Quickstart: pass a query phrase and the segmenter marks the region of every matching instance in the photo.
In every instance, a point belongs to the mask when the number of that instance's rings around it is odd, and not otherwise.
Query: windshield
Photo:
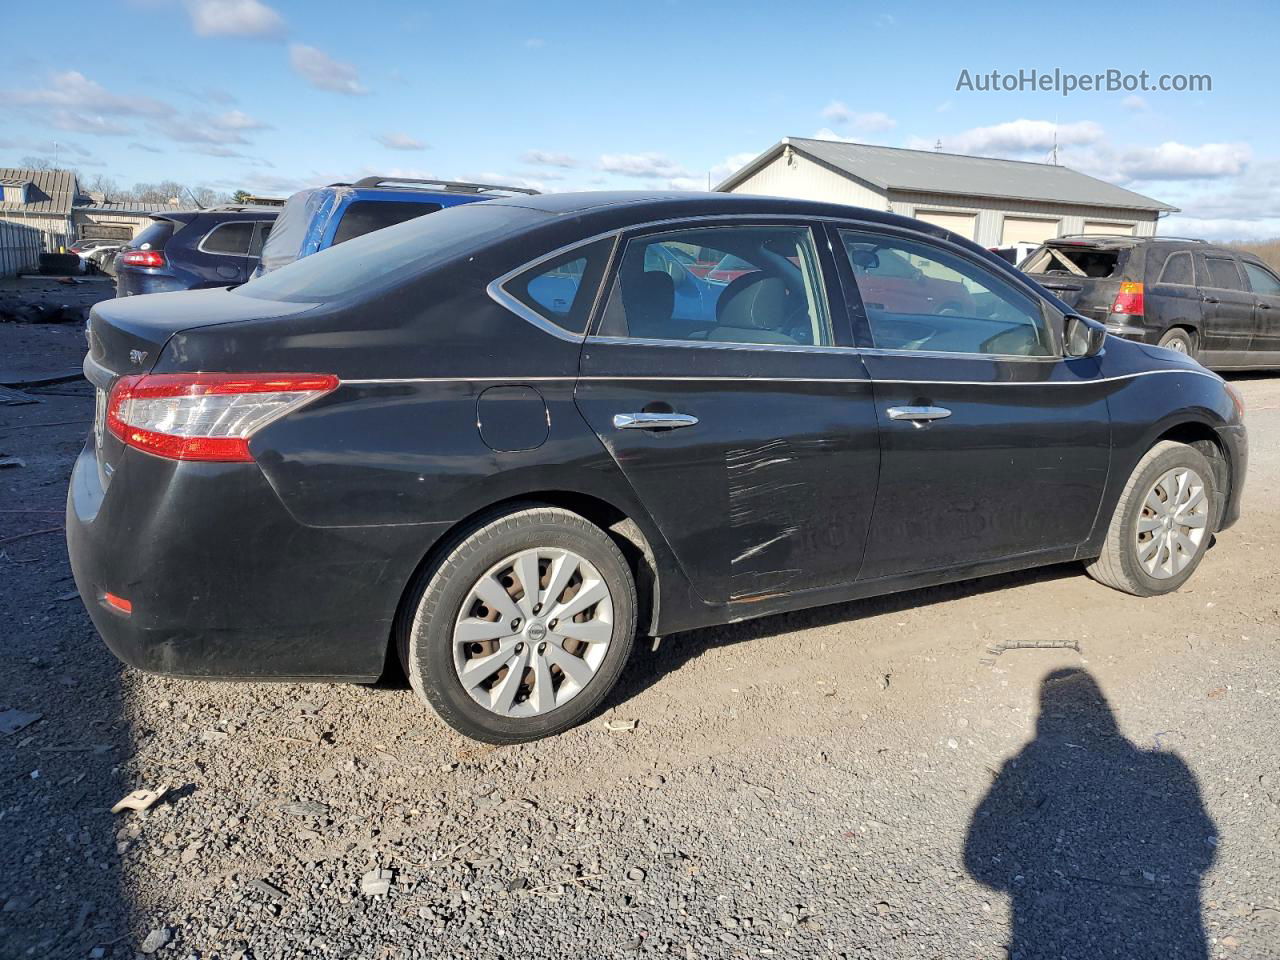
[[[413,275],[435,262],[445,261],[511,232],[545,214],[520,207],[489,203],[464,204],[373,232],[296,261],[234,289],[235,293],[259,299],[299,302],[320,302],[338,299],[392,275]]]

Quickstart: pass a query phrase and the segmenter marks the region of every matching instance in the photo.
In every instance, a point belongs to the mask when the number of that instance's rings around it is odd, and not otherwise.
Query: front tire
[[[497,744],[518,743],[553,735],[575,726],[594,712],[615,684],[629,656],[635,635],[637,602],[633,576],[620,550],[604,531],[568,509],[532,505],[481,522],[420,578],[411,617],[402,619],[398,636],[401,659],[414,690],[447,724],[468,737]]]
[[[1191,446],[1163,440],[1146,453],[1135,468],[1117,503],[1100,557],[1086,563],[1087,573],[1099,582],[1132,595],[1146,597],[1174,592],[1190,578],[1203,558],[1217,523],[1214,475],[1208,460]]]

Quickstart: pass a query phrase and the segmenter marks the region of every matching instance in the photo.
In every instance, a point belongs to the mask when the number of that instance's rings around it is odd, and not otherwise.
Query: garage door
[[[1134,232],[1134,224],[1123,224],[1111,222],[1093,221],[1084,221],[1083,228],[1083,234],[1100,235],[1131,236]]]
[[[1014,217],[1006,216],[1003,221],[1001,246],[1011,246],[1018,243],[1039,244],[1046,240],[1057,236],[1059,232],[1059,221],[1050,219]]]
[[[916,210],[915,217],[919,220],[942,227],[971,240],[975,238],[976,214],[967,214],[937,211],[926,211]]]

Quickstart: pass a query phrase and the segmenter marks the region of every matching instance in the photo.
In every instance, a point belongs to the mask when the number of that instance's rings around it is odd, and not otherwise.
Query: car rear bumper
[[[371,681],[382,673],[397,607],[406,585],[442,525],[385,527],[312,527],[300,523],[289,514],[256,464],[179,463],[126,449],[104,490],[92,438],[75,463],[68,496],[66,526],[69,552],[75,581],[96,628],[114,654],[129,665],[146,671],[195,678],[344,680]],[[129,601],[133,609],[127,616],[104,602],[108,592]]]
[[[154,293],[175,292],[188,289],[187,284],[173,275],[149,272],[135,268],[116,267],[117,296],[121,297]]]

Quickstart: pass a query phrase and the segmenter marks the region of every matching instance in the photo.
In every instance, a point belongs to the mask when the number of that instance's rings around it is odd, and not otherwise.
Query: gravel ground
[[[1276,672],[1280,617],[1280,379],[1242,377],[1254,450],[1243,521],[1219,541],[1190,585],[1171,597],[1141,601],[1107,590],[1066,566],[680,635],[639,648],[605,714],[551,741],[508,748],[484,747],[451,733],[397,680],[376,687],[193,683],[146,676],[120,668],[95,636],[69,578],[59,526],[67,472],[92,414],[88,397],[37,391],[40,404],[0,407],[0,453],[21,456],[26,466],[0,470],[0,708],[41,716],[0,741],[0,955],[7,957],[361,957],[589,958],[665,953],[676,957],[1077,958],[1280,957],[1280,724]],[[170,792],[146,814],[109,811],[127,792],[167,784]],[[56,367],[81,348],[54,328],[45,328],[42,361]],[[13,325],[0,324],[0,354],[13,355]]]

